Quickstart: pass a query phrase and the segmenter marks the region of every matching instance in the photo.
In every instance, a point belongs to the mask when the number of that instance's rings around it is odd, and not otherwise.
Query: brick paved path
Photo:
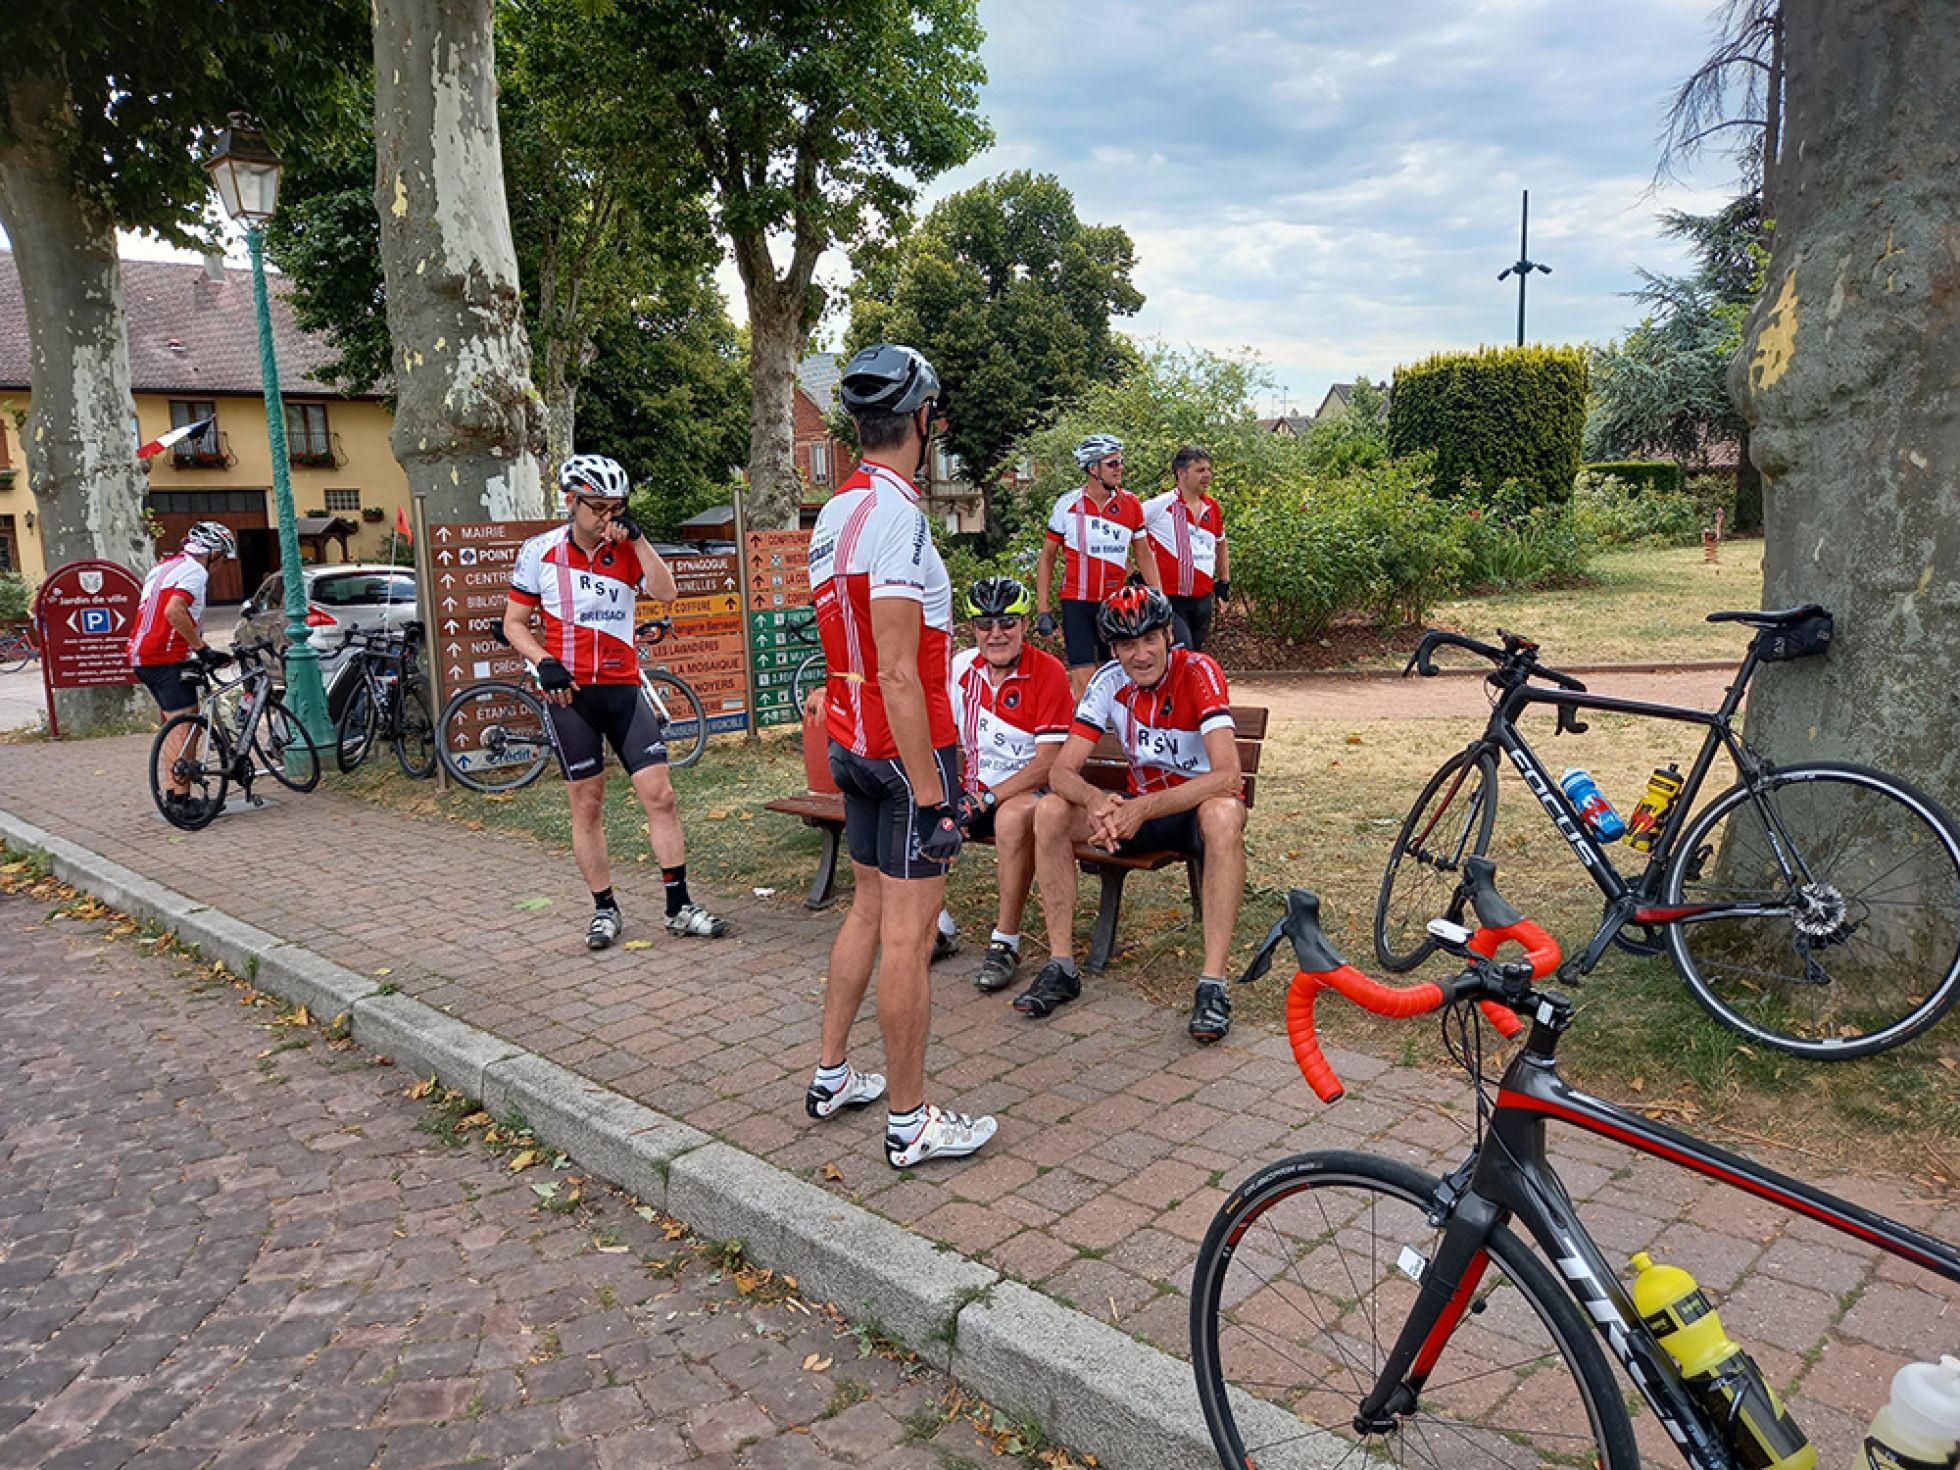
[[[582,1216],[545,1213],[528,1183],[478,1146],[452,1150],[420,1130],[400,1072],[327,1049],[317,1033],[267,1029],[228,983],[195,988],[183,966],[98,937],[103,926],[41,921],[47,904],[1,896],[0,1165],[0,1466],[10,1470],[430,1467],[475,1463],[538,1470],[683,1465],[770,1470],[841,1464],[932,1470],[942,1449],[988,1459],[973,1430],[957,1420],[932,1433],[945,1379],[871,1355],[828,1317],[748,1304],[700,1261],[665,1281],[648,1274],[642,1257],[674,1258],[679,1247],[609,1190]],[[311,1043],[253,1061],[283,1036]]]
[[[1185,1351],[1189,1276],[1203,1233],[1226,1191],[1257,1163],[1304,1148],[1365,1146],[1432,1168],[1456,1162],[1470,1128],[1463,1084],[1329,1047],[1350,1096],[1324,1111],[1308,1095],[1283,1037],[1243,1025],[1219,1048],[1194,1047],[1181,1021],[1117,984],[1096,986],[1039,1028],[957,979],[936,987],[930,1071],[934,1100],[1001,1115],[1001,1133],[978,1160],[895,1175],[882,1163],[878,1109],[810,1125],[799,1102],[813,1064],[822,971],[836,916],[807,914],[788,894],[767,902],[713,894],[737,933],[711,947],[657,937],[649,949],[587,955],[578,938],[588,901],[567,856],[544,854],[530,842],[387,811],[327,789],[184,836],[156,819],[141,783],[147,742],[135,737],[74,747],[0,746],[0,807],[363,973],[386,966],[406,992],[550,1057],[1176,1353]],[[1565,1130],[1553,1130],[1552,1150],[1604,1247],[1629,1252],[1655,1245],[1728,1297],[1724,1313],[1840,1462],[1901,1358],[1951,1351],[1960,1340],[1960,1294],[1734,1192]],[[1951,1239],[1960,1237],[1960,1210],[1879,1179],[1823,1178],[1825,1186]],[[661,912],[657,873],[618,868],[628,918]],[[879,1065],[875,1027],[861,1022],[855,1062]],[[1815,1175],[1815,1164],[1801,1158],[1776,1161],[1792,1173]],[[541,912],[512,908],[534,894],[555,901]]]

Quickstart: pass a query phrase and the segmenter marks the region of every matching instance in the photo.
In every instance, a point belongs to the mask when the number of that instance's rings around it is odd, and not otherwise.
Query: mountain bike
[[[24,628],[0,628],[0,672],[10,673],[19,671],[41,656],[40,650]]]
[[[321,768],[319,752],[281,699],[274,675],[278,654],[270,640],[235,644],[230,654],[236,665],[227,674],[221,665],[192,661],[183,667],[185,680],[200,691],[198,706],[166,721],[153,742],[150,763],[150,785],[154,802],[167,821],[186,831],[208,826],[224,808],[228,788],[235,782],[253,806],[264,805],[252,785],[266,774],[293,791],[306,793],[318,784]]]
[[[418,668],[418,655],[425,631],[419,620],[397,630],[350,630],[342,644],[353,647],[345,677],[353,682],[336,728],[336,757],[339,770],[350,773],[364,761],[382,738],[391,741],[403,773],[415,780],[432,777],[437,763],[433,703],[427,679]]]
[[[558,751],[556,736],[536,688],[535,669],[527,660],[524,683],[493,679],[468,686],[449,698],[437,723],[437,748],[447,774],[468,788],[491,794],[515,791],[535,781]],[[706,745],[707,726],[704,708],[692,687],[665,666],[647,664],[647,650],[673,632],[671,619],[658,619],[637,625],[635,632],[642,645],[640,676],[642,692],[664,727],[670,767],[686,767],[698,761]],[[492,636],[508,646],[500,627],[492,627]]]
[[[1734,1416],[1711,1414],[1635,1307],[1617,1266],[1591,1238],[1546,1152],[1546,1122],[1556,1120],[1733,1187],[1845,1234],[1949,1281],[1960,1282],[1960,1251],[1947,1242],[1570,1087],[1557,1073],[1556,1045],[1575,1019],[1571,1000],[1534,984],[1559,966],[1559,945],[1497,894],[1489,858],[1467,858],[1464,875],[1478,929],[1434,920],[1429,936],[1464,967],[1446,982],[1388,986],[1344,964],[1319,928],[1318,899],[1298,888],[1241,980],[1263,976],[1283,938],[1298,961],[1286,1006],[1288,1036],[1305,1078],[1325,1102],[1340,1098],[1343,1086],[1321,1052],[1313,1019],[1317,994],[1331,988],[1376,1014],[1398,1018],[1445,1010],[1444,1037],[1477,1093],[1476,1128],[1468,1157],[1440,1179],[1388,1157],[1346,1150],[1307,1152],[1264,1167],[1233,1192],[1210,1224],[1191,1289],[1191,1354],[1203,1411],[1221,1464],[1230,1467],[1390,1463],[1628,1467],[1639,1463],[1626,1400],[1607,1362],[1616,1360],[1689,1466],[1728,1470],[1765,1462],[1738,1453]],[[1529,1018],[1529,1036],[1491,1090],[1471,1001],[1507,1033]],[[1512,940],[1526,947],[1525,959],[1495,957]]]
[[[1574,984],[1593,971],[1610,945],[1648,956],[1665,952],[1695,998],[1720,1022],[1769,1047],[1798,1056],[1845,1060],[1895,1047],[1933,1025],[1960,997],[1960,834],[1940,804],[1900,779],[1859,765],[1827,762],[1774,766],[1739,737],[1733,723],[1758,664],[1817,655],[1829,644],[1830,614],[1812,605],[1776,612],[1716,612],[1708,621],[1740,623],[1757,631],[1718,709],[1712,711],[1588,693],[1582,681],[1541,663],[1535,641],[1500,629],[1501,648],[1439,629],[1427,632],[1403,673],[1435,674],[1434,651],[1458,647],[1491,661],[1492,711],[1484,732],[1434,773],[1401,826],[1384,872],[1375,912],[1375,956],[1389,971],[1409,971],[1438,948],[1427,921],[1463,919],[1465,859],[1488,851],[1495,818],[1498,752],[1505,754],[1604,898],[1604,920],[1580,956],[1566,964],[1560,978]],[[1518,726],[1518,717],[1533,704],[1555,707],[1558,733],[1584,733],[1579,711],[1595,710],[1702,726],[1702,743],[1636,877],[1623,875]],[[1727,754],[1737,781],[1704,803],[1699,798],[1717,755]]]

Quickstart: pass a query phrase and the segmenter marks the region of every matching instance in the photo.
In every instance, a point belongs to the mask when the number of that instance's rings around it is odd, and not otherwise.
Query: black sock
[[[602,891],[594,891],[592,896],[596,910],[616,910],[618,906],[613,890],[610,886]]]
[[[686,878],[686,864],[661,868],[665,889],[667,916],[672,917],[691,901]]]

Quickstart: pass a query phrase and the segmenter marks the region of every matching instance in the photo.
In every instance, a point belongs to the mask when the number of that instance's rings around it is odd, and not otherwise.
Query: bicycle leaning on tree
[[[1491,661],[1492,714],[1483,733],[1434,773],[1400,828],[1383,876],[1375,914],[1375,956],[1389,971],[1409,971],[1437,949],[1430,919],[1463,920],[1466,860],[1489,850],[1495,817],[1499,752],[1506,756],[1604,898],[1604,920],[1582,953],[1560,972],[1568,984],[1587,976],[1613,944],[1636,954],[1666,954],[1693,995],[1718,1021],[1771,1048],[1805,1057],[1846,1060],[1895,1047],[1933,1025],[1960,997],[1960,834],[1941,805],[1902,780],[1863,766],[1832,761],[1775,766],[1743,741],[1733,723],[1757,666],[1825,653],[1832,629],[1829,612],[1809,604],[1780,612],[1713,612],[1708,621],[1740,623],[1757,631],[1720,706],[1713,711],[1589,693],[1582,681],[1539,662],[1536,642],[1500,629],[1501,648],[1439,629],[1427,632],[1404,672],[1434,675],[1437,649],[1461,648]],[[1638,875],[1625,876],[1519,728],[1518,718],[1533,704],[1555,708],[1557,733],[1584,733],[1580,711],[1593,710],[1705,727],[1701,746],[1655,831]],[[1702,789],[1719,754],[1731,760],[1738,779],[1703,804]]]
[[[236,783],[252,806],[264,805],[253,784],[267,774],[294,792],[307,792],[318,784],[321,768],[319,753],[281,697],[275,674],[279,652],[269,640],[235,644],[228,658],[230,670],[216,660],[192,660],[183,666],[184,679],[200,692],[197,708],[176,715],[162,726],[152,744],[149,782],[155,804],[168,822],[186,831],[208,826],[224,808],[229,788]]]
[[[1709,1470],[1802,1463],[1802,1433],[1744,1354],[1678,1365],[1674,1356],[1704,1300],[1682,1296],[1676,1316],[1655,1312],[1590,1236],[1546,1152],[1546,1122],[1555,1120],[1725,1184],[1845,1234],[1948,1281],[1960,1282],[1960,1250],[1923,1232],[1570,1087],[1557,1073],[1557,1045],[1576,1017],[1571,1000],[1534,984],[1558,968],[1559,945],[1498,895],[1489,858],[1466,859],[1464,883],[1479,929],[1434,920],[1428,936],[1464,968],[1446,982],[1388,986],[1344,964],[1320,930],[1317,898],[1297,888],[1241,981],[1263,976],[1283,938],[1298,961],[1285,1007],[1289,1040],[1308,1083],[1328,1103],[1344,1091],[1319,1047],[1313,1011],[1320,990],[1333,989],[1375,1014],[1398,1018],[1445,1010],[1444,1036],[1476,1092],[1476,1128],[1468,1156],[1441,1179],[1394,1158],[1343,1149],[1304,1153],[1264,1167],[1233,1191],[1208,1228],[1191,1291],[1191,1354],[1204,1415],[1222,1465],[1238,1470],[1341,1463],[1629,1468],[1640,1463],[1627,1403],[1607,1361],[1616,1360],[1688,1466]],[[1466,1003],[1476,1003],[1506,1036],[1528,1018],[1530,1035],[1492,1088],[1482,1069],[1481,1032]],[[1494,958],[1509,941],[1525,946],[1525,959]]]

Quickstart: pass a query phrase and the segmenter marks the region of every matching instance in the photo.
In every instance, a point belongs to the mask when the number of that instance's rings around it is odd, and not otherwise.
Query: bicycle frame
[[[1842,1232],[1952,1281],[1960,1282],[1960,1252],[1945,1242],[1677,1130],[1633,1114],[1570,1086],[1556,1073],[1555,1046],[1573,1016],[1570,1002],[1547,996],[1538,1007],[1527,1043],[1501,1077],[1485,1140],[1445,1181],[1435,1209],[1451,1218],[1433,1261],[1424,1266],[1417,1301],[1356,1420],[1388,1425],[1399,1411],[1407,1413],[1475,1295],[1487,1261],[1485,1244],[1494,1229],[1515,1218],[1531,1235],[1687,1460],[1696,1470],[1736,1470],[1736,1457],[1688,1394],[1677,1367],[1641,1319],[1615,1267],[1588,1234],[1545,1152],[1545,1123],[1560,1121],[1724,1183]]]

